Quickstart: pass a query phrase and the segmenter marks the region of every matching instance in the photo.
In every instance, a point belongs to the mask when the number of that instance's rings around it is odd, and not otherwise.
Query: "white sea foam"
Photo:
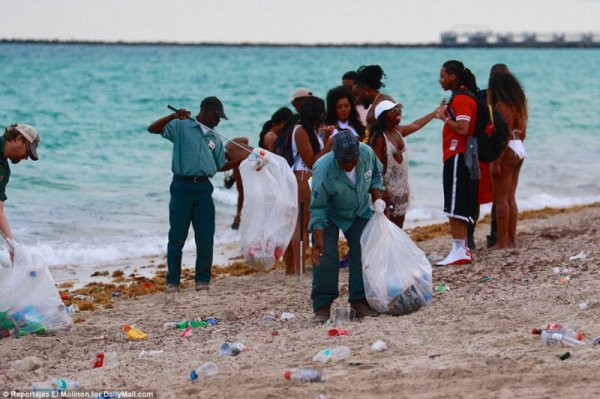
[[[213,197],[214,201],[222,204],[234,206],[238,203],[237,202],[238,194],[235,188],[228,189],[217,187],[216,186],[213,192]]]
[[[521,210],[530,210],[541,209],[548,207],[559,208],[591,204],[596,202],[600,202],[600,195],[593,195],[573,197],[553,195],[548,193],[539,193],[528,198],[518,199],[518,205]]]
[[[72,266],[88,270],[105,265],[113,265],[131,260],[135,263],[140,259],[145,258],[166,257],[167,234],[161,236],[143,237],[132,239],[123,238],[117,242],[91,243],[84,244],[75,242],[66,243],[60,242],[51,244],[45,243],[30,244],[26,245],[31,251],[42,257],[50,268],[68,266]],[[215,250],[214,259],[214,264],[226,264],[229,258],[238,254],[239,250],[238,245],[240,238],[239,231],[232,230],[221,224],[216,231],[214,239]],[[195,256],[195,247],[194,233],[191,229],[183,249],[184,257],[189,258]],[[7,251],[3,251],[0,256],[6,255]]]
[[[131,240],[123,240],[116,242],[110,242],[94,244],[70,243],[56,243],[52,245],[45,243],[40,243],[36,245],[28,245],[31,250],[44,258],[48,266],[67,265],[89,265],[110,264],[123,259],[137,258],[162,255],[166,252],[167,238],[166,236],[139,239],[135,241]]]

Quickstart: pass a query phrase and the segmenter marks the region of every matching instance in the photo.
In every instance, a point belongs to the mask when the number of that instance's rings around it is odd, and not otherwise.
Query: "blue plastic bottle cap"
[[[191,372],[190,375],[190,379],[193,381],[197,379],[198,377],[195,370]]]

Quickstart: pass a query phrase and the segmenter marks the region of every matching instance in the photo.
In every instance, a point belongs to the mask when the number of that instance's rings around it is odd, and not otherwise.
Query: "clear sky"
[[[203,42],[340,43],[417,43],[438,42],[441,30],[482,28],[500,32],[600,32],[600,0],[371,0],[365,1],[345,0],[81,0],[0,0],[0,39],[35,39],[133,41]]]

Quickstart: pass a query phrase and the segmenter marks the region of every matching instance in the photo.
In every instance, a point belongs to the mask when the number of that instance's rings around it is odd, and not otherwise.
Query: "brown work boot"
[[[316,324],[323,324],[327,322],[329,320],[330,316],[331,308],[330,310],[331,306],[330,304],[314,312],[312,322]]]
[[[200,281],[195,284],[195,289],[196,291],[209,290],[209,284],[205,282]]]
[[[180,289],[178,284],[167,284],[166,290],[166,294],[179,293]]]
[[[359,320],[368,317],[376,317],[380,314],[371,308],[366,300],[367,299],[361,299],[354,301],[350,302],[351,307],[355,312],[355,319]]]

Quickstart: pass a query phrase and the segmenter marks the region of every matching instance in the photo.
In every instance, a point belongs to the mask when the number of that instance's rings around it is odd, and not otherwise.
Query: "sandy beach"
[[[516,397],[541,398],[600,396],[597,373],[600,368],[600,348],[591,344],[600,333],[600,304],[580,310],[579,303],[600,299],[600,248],[600,204],[572,209],[533,213],[518,225],[519,248],[500,251],[476,250],[474,265],[433,268],[433,284],[447,284],[449,291],[435,293],[431,305],[405,317],[382,316],[346,324],[350,337],[328,337],[328,326],[310,324],[310,272],[302,278],[285,276],[281,268],[268,273],[251,273],[240,263],[216,272],[209,292],[194,292],[190,279],[181,294],[165,296],[162,259],[149,260],[146,266],[159,274],[154,278],[110,272],[101,283],[87,287],[87,293],[95,293],[94,311],[81,311],[71,332],[54,336],[30,336],[0,340],[0,391],[30,391],[32,383],[58,377],[79,380],[81,390],[154,390],[156,397],[199,398],[316,398],[321,394],[328,398],[428,398],[435,397],[474,398]],[[585,345],[577,348],[546,347],[530,330],[553,321],[579,328],[584,334]],[[448,229],[418,236],[417,243],[433,261],[445,255],[449,245]],[[218,325],[194,329],[191,337],[181,338],[178,330],[162,328],[164,322],[213,316],[218,320]],[[327,381],[320,383],[285,381],[283,371],[300,366],[321,367]],[[353,350],[349,360],[323,365],[311,359],[319,350],[345,344]],[[221,357],[217,351],[225,340],[244,342],[250,350],[235,357]],[[190,382],[189,372],[208,360],[218,365],[218,375]],[[120,365],[114,368],[90,368],[97,352],[117,352]],[[32,355],[42,360],[41,368],[27,373],[11,369],[12,362]],[[129,341],[121,328],[126,324],[134,324],[150,336],[146,341]],[[161,356],[151,360],[137,358],[142,350],[164,350]],[[481,223],[475,236],[481,248],[490,225]],[[373,352],[369,347],[378,339],[387,343],[387,351]],[[342,293],[346,289],[347,271],[342,270],[340,280]],[[279,319],[281,312],[291,312],[296,316],[287,322]],[[342,296],[333,306],[347,306],[347,296]],[[572,356],[564,361],[557,357],[568,351]],[[61,292],[68,292],[68,283],[62,285]],[[189,269],[184,278],[191,279]]]

